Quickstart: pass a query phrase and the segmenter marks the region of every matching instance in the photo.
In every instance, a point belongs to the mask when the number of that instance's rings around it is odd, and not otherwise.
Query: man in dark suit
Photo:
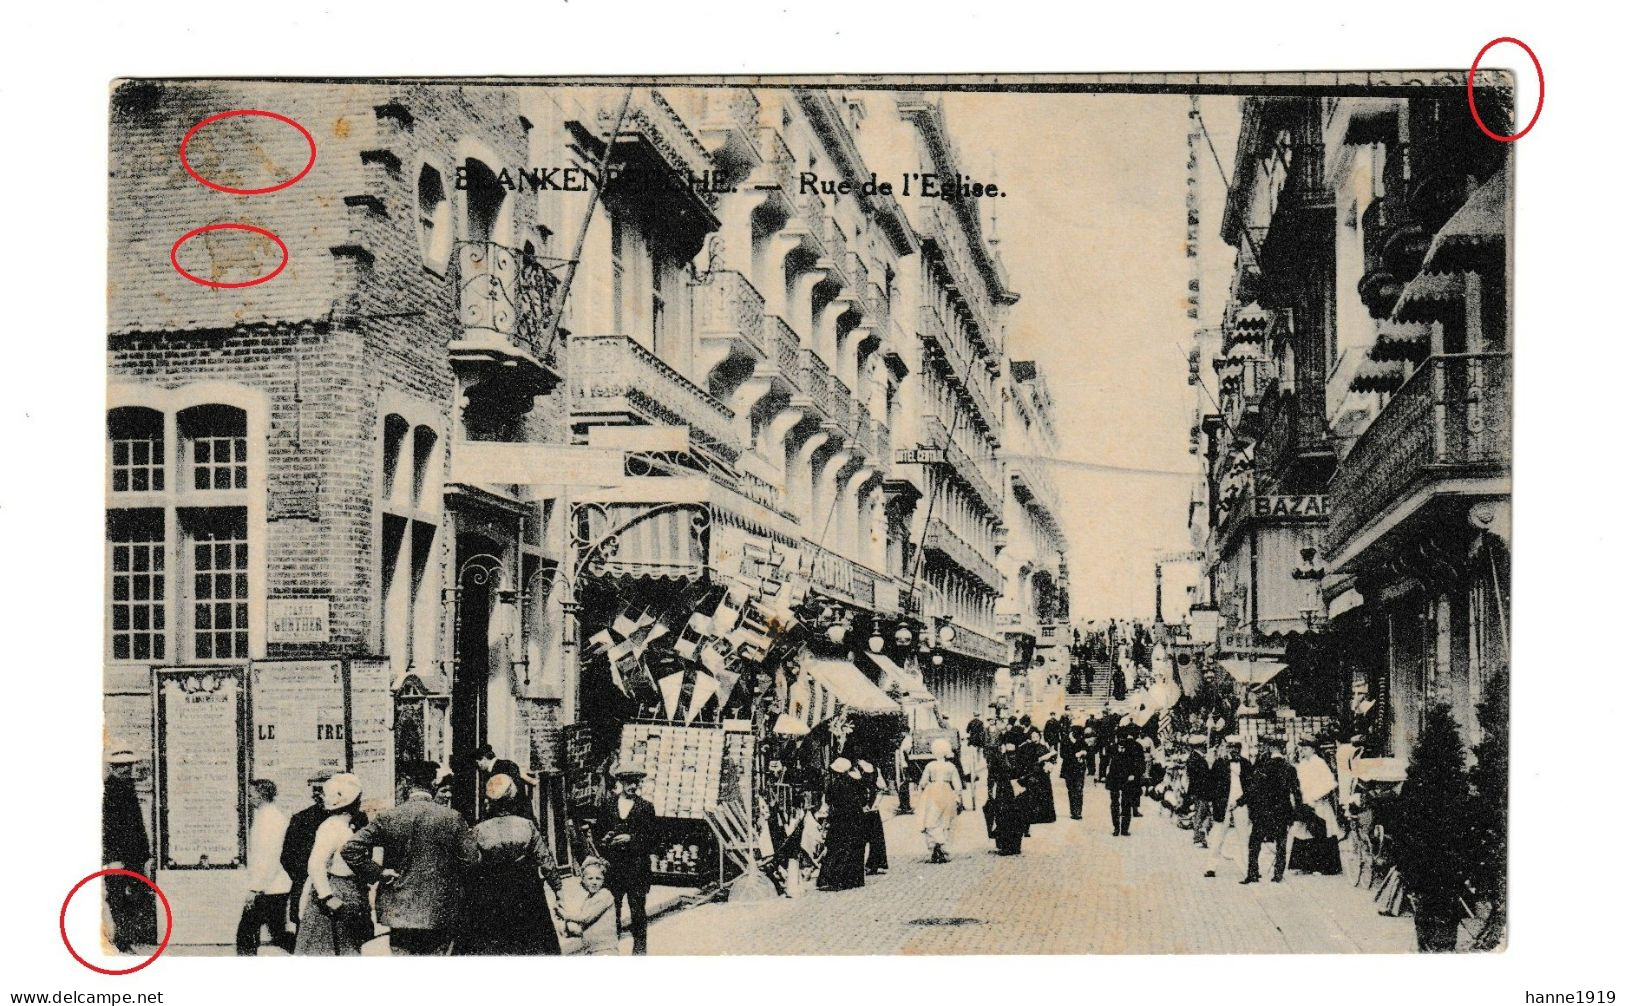
[[[617,767],[613,772],[616,790],[600,817],[596,844],[600,855],[607,861],[606,885],[615,898],[617,921],[621,919],[621,907],[624,901],[628,914],[628,928],[632,936],[634,955],[647,954],[647,897],[652,884],[650,854],[655,841],[657,825],[653,804],[637,795],[645,773],[635,768]]]
[[[1249,854],[1247,876],[1240,882],[1247,885],[1261,880],[1258,861],[1262,843],[1273,842],[1275,847],[1272,882],[1280,882],[1283,878],[1287,859],[1286,850],[1287,833],[1293,819],[1297,797],[1297,778],[1295,770],[1285,760],[1282,754],[1284,746],[1280,738],[1266,737],[1262,739],[1263,757],[1253,768],[1236,806],[1248,806],[1250,815]]]
[[[1120,729],[1116,738],[1106,752],[1105,784],[1110,792],[1110,805],[1114,836],[1126,836],[1130,834],[1130,825],[1146,772],[1145,751],[1139,743],[1138,732],[1132,725],[1125,725]]]
[[[280,864],[290,879],[290,894],[288,908],[290,921],[297,925],[299,917],[301,893],[308,876],[308,863],[314,844],[316,832],[328,813],[323,805],[322,786],[333,773],[322,769],[308,779],[313,803],[290,816],[280,856]]]
[[[1186,794],[1191,806],[1192,839],[1195,844],[1204,848],[1207,846],[1207,834],[1213,820],[1212,793],[1214,786],[1211,779],[1208,747],[1205,742],[1191,745],[1185,765]]]
[[[154,872],[145,816],[134,785],[134,767],[141,759],[129,748],[121,747],[109,754],[102,813],[103,868],[122,869],[146,876]],[[154,891],[140,880],[122,875],[109,875],[104,882],[105,895],[113,926],[112,941],[119,953],[130,953],[136,946],[157,944]]]
[[[445,953],[454,934],[462,899],[464,874],[477,860],[477,847],[472,832],[458,812],[434,801],[435,768],[431,762],[410,765],[403,783],[404,800],[373,819],[344,845],[340,854],[363,885],[382,882],[377,901],[379,922],[390,927],[390,952],[401,957]],[[383,848],[385,864],[380,868],[373,860],[373,848]]]

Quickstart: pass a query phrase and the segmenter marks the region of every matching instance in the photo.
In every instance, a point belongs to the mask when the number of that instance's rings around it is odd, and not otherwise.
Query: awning
[[[816,657],[803,653],[800,664],[802,673],[807,674],[812,684],[826,688],[838,703],[848,710],[862,714],[902,712],[897,703],[871,681],[850,661]]]
[[[1462,301],[1464,297],[1464,286],[1462,276],[1454,272],[1421,272],[1407,284],[1399,297],[1392,314],[1394,320],[1402,322],[1419,322],[1439,320],[1446,305]]]
[[[1368,352],[1370,359],[1381,362],[1409,360],[1413,362],[1421,362],[1431,354],[1431,326],[1420,323],[1403,323],[1384,319],[1378,321],[1376,341]]]
[[[923,701],[929,701],[935,699],[921,677],[912,673],[883,654],[869,652],[864,655],[881,671],[881,688],[886,691],[894,682],[904,695],[912,699]]]
[[[1258,685],[1267,683],[1287,668],[1285,662],[1263,659],[1228,658],[1219,660],[1220,666],[1236,681],[1246,684]]]
[[[1458,269],[1475,269],[1484,264],[1486,257],[1503,254],[1507,211],[1506,169],[1504,167],[1475,190],[1463,205],[1436,234],[1423,261],[1423,269],[1435,272]]]
[[[1360,363],[1350,382],[1350,390],[1354,392],[1370,392],[1391,393],[1403,385],[1406,376],[1404,363],[1397,361],[1379,361],[1367,358]]]

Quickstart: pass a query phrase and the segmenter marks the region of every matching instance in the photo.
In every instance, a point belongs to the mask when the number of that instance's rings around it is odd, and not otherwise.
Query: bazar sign
[[[1263,518],[1303,518],[1328,517],[1331,512],[1331,498],[1326,495],[1266,495],[1253,498],[1252,516]]]

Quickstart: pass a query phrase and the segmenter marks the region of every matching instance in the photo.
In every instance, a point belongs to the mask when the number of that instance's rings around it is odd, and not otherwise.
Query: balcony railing
[[[572,337],[568,356],[572,413],[578,417],[629,416],[653,425],[686,425],[697,443],[737,455],[733,412],[630,337],[618,335]]]
[[[794,156],[777,130],[763,126],[758,133],[758,145],[762,151],[764,160],[770,165],[774,179],[786,199],[795,202],[797,190],[796,167]]]
[[[795,331],[779,316],[767,316],[764,321],[764,345],[767,351],[768,365],[777,367],[780,378],[790,386],[793,394],[799,393],[803,388],[800,340]]]
[[[749,280],[736,271],[720,270],[711,273],[704,283],[697,285],[695,292],[696,320],[701,338],[737,339],[750,348],[759,359],[766,357],[764,301]]]
[[[962,623],[958,618],[954,620],[955,634],[954,639],[950,642],[939,644],[942,648],[984,661],[997,664],[1008,663],[1011,647],[1008,641],[996,638]]]
[[[1441,478],[1503,477],[1510,466],[1510,356],[1505,354],[1462,354],[1433,357],[1424,362],[1369,426],[1334,473],[1329,489],[1336,503],[1327,531],[1327,553],[1338,556],[1359,532],[1401,500]]]
[[[801,348],[801,387],[803,392],[827,420],[835,421],[836,409],[834,387],[834,378],[828,367],[814,349],[809,348]]]
[[[1002,515],[1003,509],[1002,495],[997,486],[997,477],[990,477],[988,465],[975,459],[949,438],[947,429],[940,418],[931,414],[921,414],[920,427],[929,441],[926,445],[945,448],[948,469],[966,483],[981,500],[988,511],[996,517]]]
[[[988,376],[956,326],[943,318],[934,305],[921,304],[918,312],[919,334],[940,352],[963,390],[989,425],[997,425],[998,413],[993,410]]]
[[[831,382],[832,388],[832,402],[830,418],[833,423],[849,434],[851,433],[854,419],[854,399],[850,389],[840,377],[833,377]]]
[[[847,241],[844,231],[836,220],[834,216],[823,212],[822,203],[816,195],[808,195],[807,199],[809,203],[817,203],[822,216],[823,236],[827,256],[833,263],[836,269],[842,272],[847,282],[851,282],[851,276],[845,273],[850,267],[853,256],[849,253]]]
[[[542,345],[556,309],[559,280],[534,257],[493,242],[464,242],[457,244],[455,278],[459,321],[465,330],[496,332],[544,364],[552,362],[555,348]]]
[[[644,136],[665,161],[670,170],[685,177],[699,177],[712,166],[710,152],[659,92],[651,90],[635,96],[628,105],[619,130],[622,135],[638,134]],[[600,132],[606,135],[615,127],[618,98],[598,109],[597,122]],[[715,204],[715,194],[701,193],[707,203]]]
[[[761,105],[754,92],[747,88],[718,88],[706,88],[704,95],[703,129],[723,134],[723,149],[734,150],[741,154],[756,154],[759,158],[759,121]]]
[[[1000,590],[1001,584],[1000,576],[994,563],[983,556],[976,548],[959,536],[942,517],[933,516],[927,524],[924,542],[926,549],[939,552],[956,565],[995,591]]]

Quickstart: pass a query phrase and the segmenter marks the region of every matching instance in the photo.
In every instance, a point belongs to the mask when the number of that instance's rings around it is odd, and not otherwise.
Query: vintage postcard
[[[103,866],[104,940],[123,954],[287,955],[1372,953],[1495,950],[1505,946],[1510,565],[1512,85],[1503,71],[1454,71],[1120,76],[528,79],[122,79],[111,85],[105,505]]]

